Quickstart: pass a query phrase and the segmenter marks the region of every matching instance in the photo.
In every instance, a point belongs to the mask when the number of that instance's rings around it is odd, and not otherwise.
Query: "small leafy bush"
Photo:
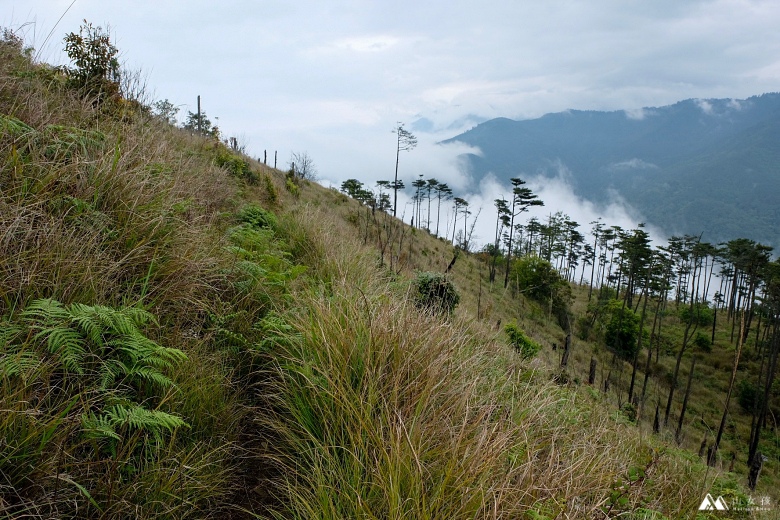
[[[248,204],[241,209],[237,214],[238,220],[243,223],[250,224],[252,227],[260,229],[265,228],[274,229],[278,223],[276,217],[273,213],[253,204]]]
[[[250,163],[237,155],[232,154],[227,149],[221,148],[217,154],[215,159],[215,163],[237,177],[245,179],[250,184],[255,184],[258,180],[258,176],[251,168]]]
[[[460,297],[456,289],[448,277],[440,273],[426,272],[422,272],[417,275],[413,282],[413,286],[415,290],[414,302],[420,308],[430,311],[436,314],[451,314],[459,303]]]
[[[510,343],[514,348],[522,357],[524,359],[532,358],[541,350],[541,346],[526,336],[524,332],[515,324],[509,324],[504,329],[509,339]]]
[[[604,339],[608,348],[620,356],[625,359],[632,359],[634,356],[638,347],[638,338],[640,333],[639,326],[639,317],[631,308],[624,305],[622,301],[612,300],[605,307],[605,312],[601,318],[605,323]]]
[[[63,71],[67,76],[72,88],[81,89],[86,96],[98,96],[98,100],[102,101],[108,96],[115,96],[119,94],[120,70],[120,64],[118,58],[118,49],[111,41],[108,32],[85,21],[78,33],[69,33],[65,38],[65,51],[75,67],[63,67]]]
[[[279,199],[278,192],[269,174],[265,174],[263,178],[264,183],[267,196],[267,199],[271,204],[276,205]]]
[[[513,262],[511,278],[515,289],[526,296],[545,305],[551,305],[552,310],[559,324],[564,330],[568,330],[569,326],[570,305],[573,297],[570,285],[560,274],[549,261],[535,256],[524,256]]]
[[[743,380],[738,384],[737,393],[738,402],[745,412],[751,413],[757,408],[761,408],[763,401],[763,397],[757,385],[747,380]]]
[[[285,179],[285,188],[296,198],[300,196],[299,179],[295,175],[295,173],[291,170],[286,173]]]
[[[681,322],[686,323],[690,321],[701,326],[708,326],[712,325],[713,319],[713,310],[705,303],[696,303],[693,308],[693,320],[691,320],[691,307],[687,306],[681,307],[678,313],[678,316]]]

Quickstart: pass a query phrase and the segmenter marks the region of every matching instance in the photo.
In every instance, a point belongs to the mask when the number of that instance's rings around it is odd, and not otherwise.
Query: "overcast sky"
[[[367,182],[392,178],[395,164],[395,137],[391,132],[398,120],[417,133],[421,146],[401,157],[400,175],[409,181],[420,173],[443,180],[485,199],[485,212],[490,214],[492,197],[502,187],[475,184],[459,167],[455,157],[464,149],[437,147],[434,143],[492,117],[531,118],[568,109],[617,110],[666,105],[686,98],[745,97],[780,89],[780,4],[777,0],[573,0],[323,1],[261,1],[77,0],[63,16],[73,0],[0,0],[0,25],[23,28],[28,42],[41,50],[42,60],[63,64],[62,39],[85,19],[110,29],[129,69],[143,69],[155,99],[169,99],[183,111],[195,111],[197,94],[202,96],[202,108],[227,136],[242,136],[255,158],[278,150],[280,167],[288,164],[291,150],[310,154],[326,186],[354,176]],[[575,212],[573,205],[588,206],[566,194],[559,209],[548,203],[545,210]]]

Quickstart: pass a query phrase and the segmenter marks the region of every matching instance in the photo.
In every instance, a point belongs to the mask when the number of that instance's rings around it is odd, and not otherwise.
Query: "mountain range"
[[[481,154],[464,154],[464,159],[475,182],[490,173],[507,183],[512,176],[526,179],[539,176],[554,177],[564,170],[577,195],[598,203],[604,203],[619,197],[636,209],[645,220],[671,234],[702,234],[705,240],[716,242],[743,237],[780,247],[780,93],[769,93],[744,99],[688,99],[668,106],[616,111],[587,111],[571,110],[527,120],[491,119],[443,143],[458,141],[479,148]]]

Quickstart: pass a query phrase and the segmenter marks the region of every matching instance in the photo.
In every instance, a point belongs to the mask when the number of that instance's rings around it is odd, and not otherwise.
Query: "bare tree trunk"
[[[639,354],[642,348],[643,334],[643,328],[646,315],[646,311],[649,295],[646,295],[643,304],[639,327],[639,336],[637,349],[633,359],[632,366],[633,366],[629,391],[628,396],[628,401],[632,402],[634,391]],[[639,299],[641,298],[644,291],[640,293]]]
[[[566,335],[565,342],[564,350],[560,365],[563,369],[567,367],[570,350],[571,344],[571,333]]]
[[[708,457],[708,465],[714,466],[715,461],[727,420],[729,406],[737,371],[743,345],[743,337],[745,322],[744,312],[741,317],[740,334],[737,346],[735,353],[735,357],[730,381],[726,397],[722,419],[720,424],[715,442]]]
[[[680,444],[682,440],[681,436],[682,432],[683,425],[692,383],[697,357],[693,354],[692,359],[691,368],[689,374],[686,390],[678,423],[677,428],[675,435],[676,442]]]

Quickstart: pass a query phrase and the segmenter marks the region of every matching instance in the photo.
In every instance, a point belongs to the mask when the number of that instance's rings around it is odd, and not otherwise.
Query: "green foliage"
[[[119,444],[132,431],[150,435],[157,442],[143,449],[148,451],[161,444],[163,434],[188,425],[183,419],[167,412],[148,408],[164,393],[174,389],[174,383],[167,374],[188,358],[180,349],[164,347],[147,337],[141,329],[156,320],[151,313],[136,307],[116,308],[76,303],[65,305],[53,299],[34,300],[19,314],[17,324],[7,319],[0,327],[0,335],[6,347],[0,359],[0,370],[7,378],[20,378],[23,382],[36,377],[35,373],[44,363],[59,374],[61,392],[77,392],[76,396],[60,413],[64,417],[79,400],[86,401],[81,417],[81,432],[85,439],[99,441],[100,446],[112,457],[116,457]],[[47,441],[38,439],[35,433],[20,433],[24,431],[35,432],[35,426],[21,428],[17,425],[15,432],[19,439],[17,451],[32,459],[40,457]],[[44,437],[51,439],[64,423],[59,419],[52,423]],[[38,451],[28,450],[30,443],[38,443]]]
[[[629,403],[625,403],[621,406],[620,411],[626,418],[626,419],[632,423],[636,423],[637,417],[637,409],[633,404]]]
[[[688,305],[681,307],[678,312],[678,316],[681,322],[686,323],[692,322],[701,326],[711,326],[714,318],[713,310],[705,303],[696,303],[693,307],[693,318],[691,321],[691,307]]]
[[[247,223],[233,228],[229,231],[229,238],[232,244],[226,249],[237,257],[231,273],[234,287],[242,294],[253,297],[258,304],[268,305],[275,298],[284,296],[291,282],[306,270],[303,266],[293,265],[289,254],[270,228],[257,228]]]
[[[255,184],[258,179],[257,175],[251,168],[250,163],[241,157],[230,152],[225,148],[220,145],[218,152],[215,158],[215,163],[219,166],[225,169],[233,175],[246,180],[251,184]]]
[[[185,121],[182,127],[183,128],[192,132],[198,132],[199,128],[202,135],[210,136],[219,139],[220,136],[219,129],[216,125],[212,125],[204,110],[200,112],[200,118],[198,117],[198,113],[188,112]]]
[[[549,261],[533,255],[519,258],[512,263],[511,279],[516,289],[522,294],[543,304],[550,306],[560,325],[564,330],[568,330],[568,325],[572,293],[571,288]]]
[[[279,197],[278,192],[274,183],[269,174],[265,174],[263,177],[264,186],[266,191],[267,199],[271,204],[275,205],[279,202]]]
[[[180,109],[167,99],[164,100],[158,100],[153,104],[154,114],[162,120],[172,125],[176,125],[176,116]]]
[[[341,191],[353,198],[357,198],[359,194],[363,189],[363,183],[356,179],[349,179],[341,183]]]
[[[186,355],[180,350],[161,346],[144,335],[139,328],[155,320],[146,310],[134,307],[114,308],[98,305],[92,306],[76,303],[66,306],[52,299],[44,299],[32,302],[21,315],[31,334],[31,341],[42,350],[42,354],[52,356],[69,373],[90,376],[102,389],[121,388],[126,392],[128,383],[147,384],[163,389],[173,387],[173,382],[161,372],[170,369],[176,364],[186,360]]]
[[[92,152],[101,150],[106,140],[106,135],[98,130],[88,130],[61,125],[49,125],[42,131],[42,150],[45,157],[53,162],[70,162],[77,157],[87,156]]]
[[[85,20],[78,33],[69,33],[65,38],[65,51],[74,66],[63,68],[74,88],[81,89],[86,96],[97,96],[99,101],[103,101],[107,96],[117,95],[119,91],[120,69],[118,58],[118,50],[111,42],[109,34],[100,27],[95,27]]]
[[[176,428],[189,427],[187,423],[177,416],[158,410],[148,410],[139,404],[131,403],[125,403],[107,407],[100,415],[90,412],[82,416],[81,421],[82,430],[85,438],[111,442],[111,451],[115,453],[115,443],[122,440],[121,433],[139,431],[151,435],[156,443],[162,443],[164,433],[172,433]]]
[[[3,134],[9,135],[14,138],[18,139],[33,135],[36,133],[34,129],[17,118],[11,116],[0,114],[0,131]]]
[[[710,337],[700,332],[697,332],[693,340],[693,344],[695,348],[703,352],[707,352],[708,353],[712,351],[712,345]]]
[[[432,312],[436,314],[451,314],[459,303],[460,297],[456,289],[449,278],[445,275],[439,273],[427,272],[422,272],[417,274],[412,283],[414,290],[414,302],[418,307]]]
[[[277,224],[276,216],[272,213],[254,204],[248,204],[240,209],[237,214],[237,218],[240,222],[248,224],[257,229],[267,228],[272,230],[276,228]]]
[[[510,324],[505,326],[504,330],[508,337],[511,346],[521,355],[523,359],[534,358],[541,349],[541,346],[526,336],[524,332],[515,324]]]
[[[638,347],[639,327],[640,317],[630,308],[624,305],[622,301],[616,300],[612,300],[604,306],[600,318],[605,325],[604,334],[604,340],[607,347],[620,356],[625,359],[632,359],[635,354]]]
[[[292,180],[288,179],[286,179],[285,187],[288,192],[292,194],[296,198],[300,196],[300,192],[299,188]]]
[[[747,379],[743,379],[738,383],[737,390],[737,398],[738,402],[745,412],[752,413],[757,408],[761,407],[763,400],[763,396],[757,385]]]

